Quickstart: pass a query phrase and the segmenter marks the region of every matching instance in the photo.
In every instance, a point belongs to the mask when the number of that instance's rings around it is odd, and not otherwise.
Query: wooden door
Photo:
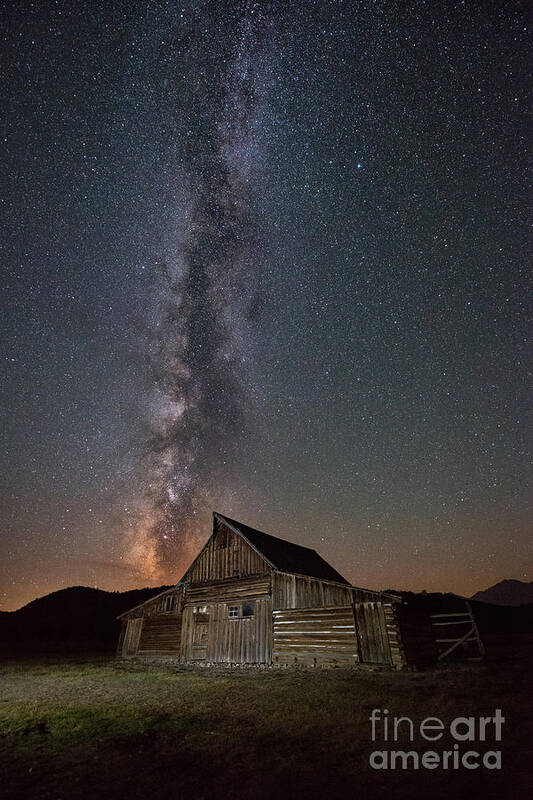
[[[390,647],[388,639],[385,616],[382,602],[361,602],[355,604],[355,617],[357,634],[360,651],[360,662],[365,663],[392,664]]]
[[[127,620],[127,626],[123,644],[123,651],[122,649],[123,656],[128,656],[133,655],[137,652],[142,626],[143,622],[143,618],[137,618]]]
[[[191,659],[196,661],[201,660],[206,660],[207,654],[208,635],[209,629],[209,614],[205,613],[195,613],[194,616]]]

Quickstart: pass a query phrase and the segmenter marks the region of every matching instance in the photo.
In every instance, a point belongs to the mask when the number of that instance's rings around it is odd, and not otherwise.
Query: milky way
[[[224,490],[224,467],[235,454],[248,424],[247,410],[252,399],[247,388],[246,342],[253,313],[260,303],[257,198],[261,175],[261,127],[266,113],[264,95],[272,58],[268,46],[271,24],[256,2],[233,7],[229,32],[225,15],[209,17],[210,29],[191,29],[184,58],[195,58],[207,47],[210,57],[192,94],[199,108],[195,126],[203,132],[200,159],[191,151],[189,165],[198,168],[181,175],[186,188],[178,211],[183,222],[158,284],[159,302],[153,316],[154,340],[150,349],[154,393],[150,411],[151,436],[141,470],[146,488],[133,527],[126,539],[126,558],[154,578],[166,567],[175,568],[180,555],[198,544],[197,512],[211,507]]]

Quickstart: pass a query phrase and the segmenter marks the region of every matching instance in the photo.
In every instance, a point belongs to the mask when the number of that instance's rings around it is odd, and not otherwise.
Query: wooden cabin
[[[124,657],[165,657],[192,664],[352,665],[362,663],[402,668],[406,663],[397,618],[399,597],[354,587],[314,550],[269,535],[214,512],[212,534],[181,580],[172,588],[121,615],[122,627],[117,653]]]

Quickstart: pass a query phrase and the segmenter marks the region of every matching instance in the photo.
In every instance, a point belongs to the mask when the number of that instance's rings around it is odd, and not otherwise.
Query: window
[[[170,595],[166,597],[165,602],[165,612],[170,612],[174,610],[175,606],[175,599],[176,601],[175,595]]]
[[[247,618],[251,618],[254,614],[254,603],[244,603],[241,605],[233,605],[229,606],[228,611],[228,615],[230,619]]]
[[[193,613],[207,613],[207,606],[197,606],[193,608]]]

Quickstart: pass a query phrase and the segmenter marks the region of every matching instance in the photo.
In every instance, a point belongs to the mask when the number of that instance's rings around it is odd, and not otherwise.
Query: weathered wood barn
[[[212,534],[181,580],[172,588],[121,615],[122,627],[117,653],[125,657],[170,657],[185,663],[348,665],[362,663],[390,665],[400,669],[406,662],[397,620],[398,597],[352,586],[314,550],[268,535],[215,512]]]

